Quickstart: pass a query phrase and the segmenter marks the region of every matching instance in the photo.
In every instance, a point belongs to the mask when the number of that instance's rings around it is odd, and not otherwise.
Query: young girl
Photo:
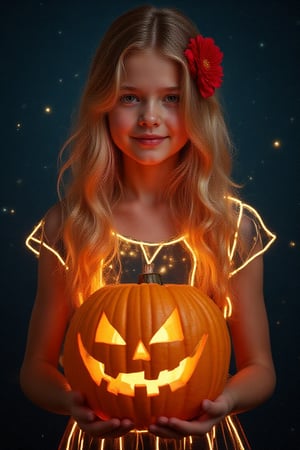
[[[270,347],[268,324],[263,295],[263,253],[275,239],[255,210],[237,198],[237,187],[230,177],[231,171],[230,141],[215,90],[222,82],[221,52],[212,39],[203,37],[192,22],[176,9],[142,6],[125,13],[113,23],[105,35],[94,58],[83,96],[77,126],[62,151],[61,167],[58,179],[60,201],[48,211],[29,237],[27,243],[39,256],[38,287],[29,329],[27,346],[21,371],[21,387],[34,404],[53,412],[72,416],[58,449],[86,449],[129,448],[136,445],[177,445],[195,449],[249,449],[248,443],[234,414],[252,409],[264,402],[274,392],[275,376]],[[190,284],[200,288],[214,300],[227,318],[233,343],[236,371],[228,380],[225,389],[214,401],[204,399],[201,415],[190,421],[161,417],[143,433],[134,432],[135,425],[129,418],[101,421],[86,403],[82,393],[72,391],[59,364],[65,335],[73,313],[92,293],[106,284],[135,282],[145,263],[154,264],[156,272],[160,272],[165,283]]]

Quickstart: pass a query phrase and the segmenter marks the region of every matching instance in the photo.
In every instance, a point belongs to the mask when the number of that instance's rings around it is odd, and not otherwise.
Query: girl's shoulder
[[[44,239],[46,240],[49,245],[54,245],[61,240],[64,218],[64,208],[62,203],[58,202],[49,208],[46,212],[42,220],[43,224]]]
[[[264,220],[259,212],[252,206],[238,199],[229,196],[229,199],[235,212],[236,230],[229,251],[229,255],[233,268],[232,275],[239,271],[248,264],[256,257],[266,252],[276,239],[276,235],[267,227]]]
[[[49,251],[55,254],[61,263],[65,266],[64,258],[64,254],[62,242],[62,235],[64,219],[64,207],[62,203],[58,202],[49,208],[45,213],[40,221],[34,226],[32,231],[27,237],[25,242],[27,247],[39,258],[41,247],[43,246]]]

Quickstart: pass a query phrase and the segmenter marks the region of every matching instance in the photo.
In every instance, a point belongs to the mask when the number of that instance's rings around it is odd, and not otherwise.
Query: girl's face
[[[133,160],[142,165],[155,165],[163,162],[173,157],[177,160],[178,153],[186,143],[188,139],[180,105],[180,73],[179,66],[173,61],[164,57],[150,50],[133,54],[127,57],[124,62],[125,68],[120,88],[118,100],[108,115],[109,125],[112,138],[116,146],[120,149],[124,156]]]

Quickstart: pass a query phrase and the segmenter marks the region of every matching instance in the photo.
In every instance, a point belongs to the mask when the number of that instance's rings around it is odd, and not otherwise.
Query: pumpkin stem
[[[152,264],[145,264],[144,266],[143,273],[139,275],[138,282],[138,284],[145,283],[149,283],[147,284],[154,283],[162,285],[163,283],[161,277],[162,276],[158,273],[153,272],[154,268],[154,265]]]

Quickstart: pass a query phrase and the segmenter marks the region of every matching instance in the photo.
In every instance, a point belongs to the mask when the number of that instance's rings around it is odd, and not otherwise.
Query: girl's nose
[[[147,127],[154,127],[159,125],[161,121],[161,119],[159,113],[158,108],[153,105],[149,105],[144,108],[139,117],[139,118],[138,122],[140,126]]]

